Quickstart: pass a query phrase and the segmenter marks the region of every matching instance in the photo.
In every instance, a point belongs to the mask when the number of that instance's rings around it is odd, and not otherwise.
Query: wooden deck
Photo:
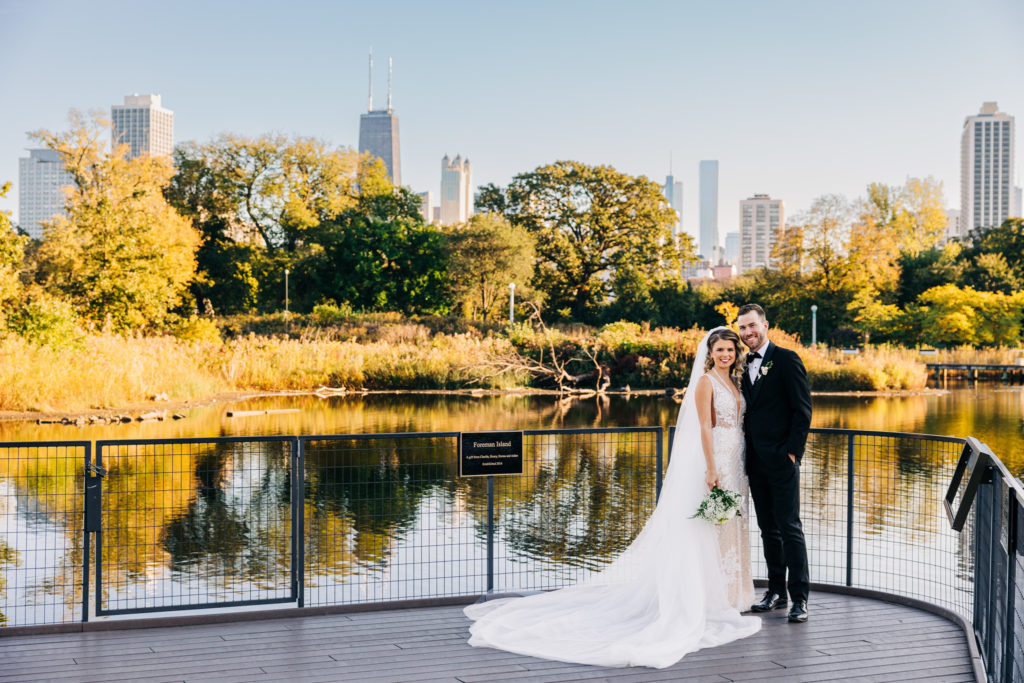
[[[812,594],[810,623],[799,625],[786,623],[784,610],[766,615],[764,628],[755,636],[721,647],[692,653],[671,668],[660,670],[643,668],[611,669],[552,662],[466,645],[469,623],[458,607],[439,607],[217,624],[27,636],[0,637],[0,681],[286,681],[290,683],[321,681],[441,681],[471,683],[516,680],[526,682],[607,680],[616,683],[675,680],[698,681],[975,681],[967,640],[960,627],[942,617],[909,607],[864,598],[818,592]]]

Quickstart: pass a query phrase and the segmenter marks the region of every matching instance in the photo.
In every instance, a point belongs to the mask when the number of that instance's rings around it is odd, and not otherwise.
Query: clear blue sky
[[[900,184],[909,176],[933,176],[943,182],[948,206],[959,205],[959,134],[964,119],[988,99],[1015,116],[1024,136],[1024,3],[1019,0],[900,0],[767,2],[621,1],[412,2],[108,1],[0,0],[0,181],[13,180],[16,188],[0,207],[17,213],[17,160],[31,144],[24,133],[37,128],[63,129],[68,108],[108,110],[130,93],[158,93],[175,113],[175,141],[206,141],[223,130],[250,135],[272,132],[320,137],[338,145],[356,146],[359,115],[366,109],[367,51],[372,44],[377,65],[375,94],[383,103],[388,55],[394,58],[394,106],[400,120],[403,181],[415,190],[439,190],[441,156],[461,153],[474,163],[474,184],[506,183],[516,174],[562,158],[601,163],[663,182],[672,152],[676,177],[685,183],[684,227],[696,232],[698,160],[720,160],[720,235],[737,227],[738,201],[759,191],[783,199],[790,215],[806,209],[814,197],[831,192],[858,197],[870,181]],[[1018,185],[1022,163],[1018,144]]]

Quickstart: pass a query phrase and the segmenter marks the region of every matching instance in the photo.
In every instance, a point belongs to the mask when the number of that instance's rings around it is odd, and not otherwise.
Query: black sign
[[[459,443],[459,474],[464,477],[498,475],[523,474],[523,431],[494,432],[465,432],[460,434]]]

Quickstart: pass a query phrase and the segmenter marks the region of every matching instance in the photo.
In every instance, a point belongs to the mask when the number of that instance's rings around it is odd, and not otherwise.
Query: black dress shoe
[[[761,601],[751,606],[751,611],[756,612],[766,612],[778,609],[784,609],[787,605],[787,598],[784,596],[769,590],[765,594]]]
[[[788,621],[791,623],[805,623],[808,619],[808,613],[806,600],[798,600],[793,603],[788,615]]]

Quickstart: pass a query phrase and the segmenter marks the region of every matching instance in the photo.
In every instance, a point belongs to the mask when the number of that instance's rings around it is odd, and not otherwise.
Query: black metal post
[[[1013,487],[1009,485],[1007,489],[1008,501],[1008,515],[1007,524],[1008,528],[1007,545],[1007,578],[1005,596],[1004,615],[1005,621],[1003,639],[1004,648],[1003,661],[1003,681],[1013,681],[1015,660],[1019,655],[1015,640],[1015,604],[1017,592],[1016,587],[1016,555],[1018,547],[1018,532],[1020,507]]]
[[[90,535],[89,526],[86,521],[83,526],[83,578],[82,601],[82,623],[89,621],[89,593],[90,571]],[[85,465],[85,475],[83,483],[83,522],[88,514],[88,506],[86,490],[89,484],[91,461],[91,442],[86,444],[84,457]]]
[[[991,533],[988,545],[989,557],[989,574],[986,578],[988,587],[986,614],[986,660],[987,668],[992,669],[995,661],[997,642],[995,611],[994,607],[997,597],[995,587],[997,556],[1000,549],[999,537],[1001,510],[1000,500],[998,493],[1002,486],[1001,475],[995,467],[990,469],[991,481],[987,486],[989,490],[988,498],[991,504],[989,526]]]
[[[304,463],[305,441],[301,439],[297,439],[292,446],[294,456],[293,461],[293,551],[293,589],[297,602],[297,607],[304,608],[304,566],[305,562],[304,553],[305,548],[304,521]]]
[[[656,502],[659,500],[663,482],[663,433],[660,426],[657,431],[656,442]]]
[[[848,434],[847,491],[846,560],[846,586],[852,586],[853,562],[853,538],[854,516],[854,492],[855,470],[855,434]]]
[[[494,587],[494,481],[494,476],[487,476],[487,527],[486,531],[487,557],[487,582],[486,587],[488,593],[492,592]]]

